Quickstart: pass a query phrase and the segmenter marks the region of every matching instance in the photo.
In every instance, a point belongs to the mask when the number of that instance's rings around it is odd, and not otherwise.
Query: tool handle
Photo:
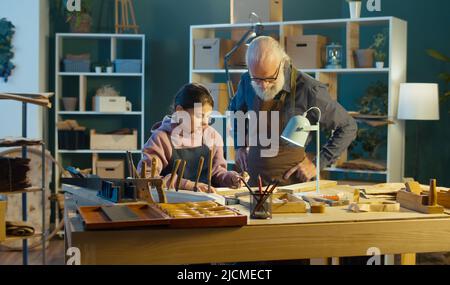
[[[156,174],[156,170],[157,162],[155,157],[152,158],[151,169],[151,178],[155,178]]]
[[[209,157],[208,172],[208,192],[211,193],[211,191],[212,175],[213,159],[214,145],[213,145],[210,151]]]
[[[437,185],[436,179],[431,179],[430,181],[430,185],[428,202],[429,206],[437,206],[438,204],[437,189]]]
[[[177,174],[179,166],[180,166],[181,160],[179,160],[179,159],[175,161],[175,165],[173,169],[172,168],[171,179],[170,177],[168,188],[170,189],[174,189],[174,183],[175,175]]]
[[[202,155],[199,160],[199,164],[198,166],[196,179],[194,189],[195,192],[199,191],[198,190],[198,183],[200,178],[204,163],[204,158]]]
[[[147,163],[144,161],[142,161],[141,168],[140,178],[145,179],[146,177],[147,167]]]
[[[187,161],[185,160],[183,160],[181,171],[181,173],[178,177],[177,185],[176,190],[177,192],[180,189],[182,180],[184,176],[184,174],[186,167]]]

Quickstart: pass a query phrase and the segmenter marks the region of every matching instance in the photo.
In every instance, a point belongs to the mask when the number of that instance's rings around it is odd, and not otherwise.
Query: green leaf
[[[450,58],[443,54],[433,49],[428,49],[427,51],[428,55],[438,60],[446,62],[450,62]]]

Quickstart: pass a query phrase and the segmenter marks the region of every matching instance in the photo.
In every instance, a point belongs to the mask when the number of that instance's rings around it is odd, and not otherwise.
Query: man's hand
[[[241,172],[247,171],[248,168],[247,164],[248,156],[248,148],[244,147],[242,147],[238,149],[236,155],[236,163],[238,167],[239,167]]]
[[[304,182],[308,182],[309,181],[316,176],[316,168],[314,164],[311,159],[310,159],[307,155],[303,161],[292,168],[285,174],[284,179],[287,180],[296,172],[296,176],[300,181]]]

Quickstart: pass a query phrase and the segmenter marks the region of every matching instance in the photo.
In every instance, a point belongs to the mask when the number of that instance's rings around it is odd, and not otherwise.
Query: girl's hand
[[[198,190],[199,192],[210,193],[216,193],[216,189],[215,188],[211,186],[210,191],[208,191],[208,185],[203,183],[198,183]]]

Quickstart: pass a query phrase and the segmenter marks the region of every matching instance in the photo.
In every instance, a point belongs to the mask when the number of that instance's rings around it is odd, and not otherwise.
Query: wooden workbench
[[[270,220],[249,220],[248,225],[241,228],[179,229],[148,228],[118,231],[85,231],[74,204],[70,199],[66,199],[65,227],[66,235],[66,247],[78,247],[81,252],[81,264],[192,264],[288,260],[354,256],[365,256],[369,248],[375,247],[380,249],[382,254],[402,254],[402,261],[411,263],[415,262],[413,253],[436,252],[450,252],[450,218],[449,214],[429,215],[418,213],[403,209],[398,213],[352,213],[345,211],[346,207],[336,208],[327,208],[326,214],[284,214],[276,215]],[[248,212],[241,206],[235,207],[244,213]]]

